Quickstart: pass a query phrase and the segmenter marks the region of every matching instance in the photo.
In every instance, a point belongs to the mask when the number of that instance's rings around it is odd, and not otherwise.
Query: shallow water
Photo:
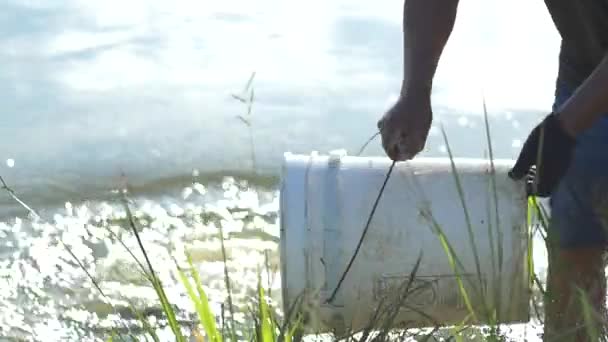
[[[152,315],[159,310],[156,294],[138,270],[138,266],[126,248],[133,252],[140,261],[144,260],[133,235],[128,232],[125,210],[120,202],[92,202],[70,205],[47,220],[43,218],[31,220],[18,218],[0,226],[4,242],[2,247],[3,261],[0,267],[1,282],[0,301],[4,313],[0,317],[0,334],[32,338],[36,340],[80,340],[96,330],[98,338],[111,327],[126,329],[114,321],[118,312],[129,314],[126,299]],[[278,265],[277,254],[278,229],[277,224],[277,193],[270,190],[259,190],[249,186],[247,182],[226,178],[223,183],[208,188],[196,182],[190,187],[183,189],[180,197],[151,200],[144,198],[134,198],[131,207],[140,227],[142,240],[155,270],[165,285],[168,297],[183,312],[182,321],[193,321],[192,308],[182,285],[177,279],[176,265],[185,266],[185,251],[189,252],[199,271],[211,301],[213,311],[218,314],[225,297],[223,261],[218,234],[220,224],[226,237],[227,263],[230,274],[234,277],[233,296],[236,303],[247,303],[257,284],[257,269],[275,271]],[[264,279],[264,284],[271,289],[273,298],[279,294],[280,280],[274,271],[269,279]],[[69,252],[68,248],[97,280],[106,296],[101,295]]]

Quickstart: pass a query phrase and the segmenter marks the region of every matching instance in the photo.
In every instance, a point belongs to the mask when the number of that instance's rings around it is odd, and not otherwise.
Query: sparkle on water
[[[0,223],[0,237],[4,243],[0,250],[0,306],[4,309],[0,319],[0,335],[32,339],[75,341],[98,340],[113,327],[134,328],[138,325],[135,319],[125,321],[125,316],[119,317],[118,313],[128,313],[128,301],[151,315],[159,309],[157,295],[140,273],[137,265],[117,237],[139,258],[143,259],[134,236],[127,229],[125,211],[118,201],[114,203],[103,202],[75,204],[67,202],[64,209],[47,221],[16,218],[9,222]],[[197,266],[211,302],[213,312],[218,314],[227,294],[224,287],[223,261],[219,240],[219,225],[223,228],[226,241],[228,270],[233,278],[233,300],[236,304],[248,302],[254,296],[257,283],[257,270],[261,268],[264,284],[270,280],[273,299],[279,301],[280,278],[276,273],[278,263],[277,246],[279,232],[277,219],[278,192],[255,190],[246,183],[227,177],[220,186],[207,188],[198,182],[183,192],[190,195],[157,201],[134,198],[131,206],[139,225],[143,228],[140,234],[154,267],[165,287],[170,301],[179,307],[180,319],[187,322],[195,322],[193,308],[176,274],[176,264],[185,265],[185,251],[189,252]],[[107,298],[101,296],[61,242],[67,246],[99,283]],[[265,273],[265,253],[269,256],[270,274]],[[158,335],[169,334],[165,340],[170,340],[170,330],[161,327]],[[235,317],[243,322],[245,316],[241,314]]]

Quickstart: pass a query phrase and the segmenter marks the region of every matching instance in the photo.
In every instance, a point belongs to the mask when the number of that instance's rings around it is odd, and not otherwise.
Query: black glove
[[[532,195],[542,197],[550,196],[569,166],[576,140],[564,131],[555,114],[551,113],[538,125],[534,128],[528,137],[513,168],[509,173],[509,177],[516,180],[520,180],[526,177],[528,195]]]

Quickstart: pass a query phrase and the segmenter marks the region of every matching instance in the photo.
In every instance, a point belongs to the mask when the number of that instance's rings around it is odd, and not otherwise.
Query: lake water
[[[283,152],[305,153],[343,148],[354,154],[373,132],[377,120],[397,94],[401,76],[401,0],[349,0],[293,2],[271,0],[179,1],[55,0],[49,1],[7,0],[0,4],[0,95],[3,113],[0,119],[0,174],[19,196],[43,217],[32,224],[25,211],[8,196],[0,196],[2,242],[0,334],[48,340],[75,339],[81,323],[94,321],[103,307],[82,271],[78,269],[57,239],[63,239],[94,273],[107,280],[108,290],[151,301],[154,297],[147,287],[130,284],[116,273],[129,259],[121,245],[111,240],[106,229],[125,219],[112,191],[129,183],[140,215],[145,218],[144,234],[157,261],[169,260],[163,271],[176,301],[182,288],[170,275],[172,253],[186,247],[198,251],[198,260],[217,298],[222,298],[222,271],[218,258],[217,227],[193,218],[203,210],[219,211],[225,230],[235,233],[230,241],[234,268],[250,285],[257,263],[269,249],[276,264],[277,221],[277,177]],[[551,108],[559,40],[542,1],[463,0],[456,26],[438,69],[433,96],[435,122],[424,156],[446,156],[446,148],[438,127],[443,123],[456,156],[483,157],[486,150],[482,100],[486,97],[496,158],[514,158],[530,128]],[[236,100],[253,72],[254,99],[248,128],[237,116],[247,114],[247,105]],[[368,155],[382,154],[377,140],[364,153]],[[252,171],[252,140],[257,174]],[[135,245],[135,240],[126,237],[125,243]]]

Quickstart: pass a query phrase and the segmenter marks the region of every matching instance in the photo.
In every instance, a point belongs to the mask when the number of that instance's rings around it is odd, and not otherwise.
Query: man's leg
[[[548,241],[547,245],[548,257],[547,294],[545,304],[545,341],[592,341],[595,335],[603,335],[602,331],[605,326],[605,313],[606,281],[604,273],[605,266],[604,262],[607,242],[607,221],[603,215],[608,212],[608,144],[608,117],[582,137],[576,149],[572,165],[551,198],[551,217],[548,229]]]
[[[557,248],[550,257],[547,279],[547,292],[545,324],[545,341],[592,341],[594,336],[603,335],[603,326],[602,317],[605,310],[604,305],[605,301],[606,285],[604,270],[604,249],[596,248],[581,248],[565,249]],[[585,308],[582,301],[587,301],[591,306],[592,311]]]

